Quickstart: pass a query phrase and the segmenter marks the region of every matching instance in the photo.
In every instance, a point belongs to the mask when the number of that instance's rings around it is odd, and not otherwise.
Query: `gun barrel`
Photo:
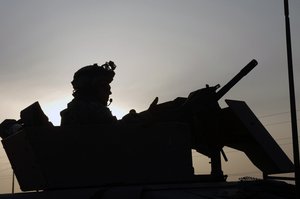
[[[231,88],[245,76],[259,63],[254,59],[248,63],[239,73],[235,76],[225,85],[216,93],[216,101],[217,101],[225,95]]]

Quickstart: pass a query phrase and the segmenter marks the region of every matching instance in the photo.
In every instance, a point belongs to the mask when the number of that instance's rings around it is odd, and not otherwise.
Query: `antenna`
[[[295,178],[296,190],[296,194],[299,198],[300,194],[300,180],[300,173],[299,152],[298,138],[297,125],[297,121],[295,97],[293,71],[292,51],[291,40],[290,26],[289,15],[289,7],[288,0],[284,0],[284,8],[285,20],[286,36],[287,56],[288,68],[289,86],[290,100],[291,122],[292,129],[293,147],[294,164],[295,168]]]

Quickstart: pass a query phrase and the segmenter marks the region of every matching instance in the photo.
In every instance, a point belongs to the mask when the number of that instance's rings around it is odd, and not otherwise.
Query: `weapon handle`
[[[225,95],[231,88],[245,76],[259,63],[254,59],[248,63],[239,73],[235,76],[225,85],[216,93],[216,101],[217,101]]]

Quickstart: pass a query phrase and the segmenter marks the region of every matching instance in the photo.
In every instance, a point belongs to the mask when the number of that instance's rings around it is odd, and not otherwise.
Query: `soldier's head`
[[[72,83],[74,90],[73,96],[76,98],[77,97],[91,97],[96,99],[101,103],[104,105],[107,105],[108,100],[111,93],[110,86],[109,84],[111,83],[115,74],[114,70],[116,66],[113,61],[111,61],[99,66],[97,64],[86,66],[78,70],[74,75]]]

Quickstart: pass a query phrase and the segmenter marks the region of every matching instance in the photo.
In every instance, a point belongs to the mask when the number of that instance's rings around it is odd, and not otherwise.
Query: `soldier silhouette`
[[[109,108],[106,106],[113,101],[109,97],[111,93],[111,89],[110,84],[113,80],[115,74],[114,70],[117,66],[111,61],[110,61],[100,66],[96,64],[90,65],[83,67],[76,72],[73,77],[73,81],[71,83],[74,89],[73,93],[74,99],[68,104],[67,108],[61,111],[61,126],[70,125],[80,125],[103,124],[112,124],[118,122],[134,123],[139,122],[148,122],[153,121],[153,117],[151,113],[151,109],[157,104],[159,98],[156,98],[147,111],[142,112],[141,114],[137,114],[134,109],[130,110],[128,114],[123,117],[122,120],[117,120],[116,116],[113,116]]]
[[[73,93],[74,99],[70,102],[65,110],[61,111],[61,125],[82,125],[108,123],[115,123],[118,119],[113,115],[107,106],[111,92],[110,82],[111,83],[115,74],[114,70],[116,66],[115,66],[114,62],[111,61],[99,66],[96,64],[86,66],[80,69],[74,74],[73,81],[71,82],[74,89]]]

